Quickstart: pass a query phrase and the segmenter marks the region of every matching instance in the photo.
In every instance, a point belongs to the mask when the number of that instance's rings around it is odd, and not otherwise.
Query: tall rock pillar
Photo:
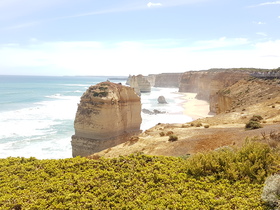
[[[140,132],[140,126],[142,121],[141,116],[141,104],[140,97],[136,94],[132,88],[109,82],[103,82],[88,88],[81,98],[77,111],[74,123],[75,133],[72,137],[72,153],[73,157],[78,156],[87,156],[122,143],[128,140],[130,136]]]

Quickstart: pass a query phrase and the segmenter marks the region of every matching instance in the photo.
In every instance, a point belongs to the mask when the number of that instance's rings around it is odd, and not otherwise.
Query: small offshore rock
[[[152,110],[153,111],[146,109],[142,109],[142,111],[143,113],[151,115],[162,114],[167,113],[165,111],[161,111],[156,109]]]
[[[159,96],[158,99],[158,103],[161,104],[167,104],[166,100],[164,96]]]

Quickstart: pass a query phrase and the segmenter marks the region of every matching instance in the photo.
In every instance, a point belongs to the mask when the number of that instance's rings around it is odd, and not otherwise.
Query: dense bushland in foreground
[[[277,152],[266,145],[254,142],[247,142],[240,150],[226,148],[204,154],[197,154],[186,159],[173,157],[162,157],[137,154],[118,158],[93,160],[79,157],[59,160],[38,160],[34,158],[12,158],[0,159],[0,209],[108,209],[112,208],[117,209],[270,209],[261,199],[261,195],[265,178],[275,170],[279,160]]]

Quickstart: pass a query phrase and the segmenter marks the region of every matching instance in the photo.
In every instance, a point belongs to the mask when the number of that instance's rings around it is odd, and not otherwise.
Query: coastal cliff
[[[88,88],[81,98],[80,103],[78,107],[74,124],[75,131],[75,135],[72,136],[72,152],[73,156],[86,156],[91,154],[116,145],[125,142],[132,134],[140,132],[140,126],[142,121],[141,116],[141,106],[140,97],[136,94],[132,88],[109,82],[104,82]]]
[[[231,111],[241,107],[245,107],[261,101],[267,94],[274,98],[279,92],[279,86],[271,81],[279,79],[279,69],[272,70],[262,69],[212,69],[205,71],[193,71],[184,73],[180,81],[179,92],[188,92],[197,93],[196,99],[205,100],[209,102],[210,112],[218,114]]]
[[[154,74],[155,80],[154,86],[157,87],[179,87],[180,81],[183,74],[184,73],[164,73],[155,75]]]
[[[181,79],[179,87],[179,92],[186,92],[197,93],[197,99],[205,100],[210,103],[210,112],[217,113],[217,106],[218,100],[224,107],[228,106],[227,104],[231,103],[231,99],[225,97],[220,99],[218,92],[222,89],[226,88],[234,84],[240,80],[246,78],[250,78],[250,73],[246,71],[242,71],[232,70],[218,70],[196,71],[192,71],[184,73]]]
[[[226,112],[245,111],[247,107],[255,104],[262,103],[280,96],[280,91],[279,80],[270,80],[259,78],[251,78],[246,80],[244,79],[241,80],[229,87],[221,90],[216,93],[216,98],[211,100],[210,105],[212,102],[212,107],[216,107],[216,112],[217,114]]]
[[[155,126],[147,130],[129,141],[115,147],[97,153],[92,157],[117,157],[121,155],[128,155],[132,153],[139,153],[152,155],[179,156],[191,155],[200,152],[219,149],[225,147],[241,147],[248,138],[258,138],[262,141],[265,139],[269,144],[274,145],[273,140],[267,140],[271,138],[279,139],[280,120],[280,80],[277,78],[268,79],[263,77],[254,77],[250,76],[239,80],[234,84],[218,90],[214,96],[210,95],[210,103],[215,110],[217,114],[211,117],[202,117],[188,123],[182,124],[167,124],[159,123]],[[260,116],[260,128],[247,130],[244,126],[255,116]],[[177,137],[176,141],[170,141],[169,133]],[[199,110],[200,104],[193,104],[194,108]],[[194,84],[199,83],[197,80]]]

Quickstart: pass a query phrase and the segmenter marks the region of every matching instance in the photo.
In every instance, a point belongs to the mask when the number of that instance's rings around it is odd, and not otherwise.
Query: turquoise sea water
[[[37,76],[0,76],[0,158],[12,156],[30,157],[30,156],[42,159],[49,159],[68,158],[72,156],[71,145],[71,137],[74,133],[73,123],[80,98],[84,91],[91,85],[107,80],[107,77],[59,77]],[[156,109],[167,112],[166,114],[156,115],[152,115],[142,114],[143,121],[141,127],[144,130],[160,122],[180,123],[192,120],[188,117],[181,114],[182,109],[180,105],[182,101],[176,89],[172,88],[152,88],[152,92],[143,94],[141,97],[142,107],[151,110]],[[161,105],[156,102],[159,95],[164,95],[168,101],[168,105]],[[125,83],[125,81],[116,80],[111,82],[120,82]]]

